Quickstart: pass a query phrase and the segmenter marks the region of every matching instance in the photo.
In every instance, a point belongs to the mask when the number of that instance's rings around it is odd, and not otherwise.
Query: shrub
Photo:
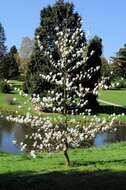
[[[11,83],[10,85],[9,82],[4,80],[5,81],[0,81],[0,91],[3,93],[10,93],[10,92],[12,89]]]
[[[122,79],[124,78],[117,80],[116,80],[112,82],[110,90],[111,89],[115,89],[126,88],[126,79]]]
[[[17,104],[16,99],[16,98],[11,97],[13,96],[7,96],[6,98],[6,102],[10,105],[16,105]]]

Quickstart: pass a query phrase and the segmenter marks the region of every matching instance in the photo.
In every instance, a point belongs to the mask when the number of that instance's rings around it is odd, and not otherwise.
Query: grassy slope
[[[107,101],[113,103],[121,105],[126,106],[126,90],[103,90],[99,92],[99,99]]]
[[[98,98],[102,100],[110,102],[116,104],[124,106],[126,106],[126,89],[121,89],[123,90],[103,90],[99,91],[99,96]],[[107,116],[114,113],[118,114],[125,113],[125,116],[119,119],[122,121],[126,122],[126,109],[124,108],[119,107],[110,105],[104,103],[100,103],[101,105],[99,114],[97,114],[101,117],[102,116],[108,117]]]
[[[30,112],[33,113],[34,113],[34,110],[32,105],[30,101],[26,104],[23,103],[27,101],[28,99],[29,101],[30,96],[26,97],[24,97],[17,92],[18,91],[13,90],[12,92],[8,94],[4,93],[1,93],[0,91],[0,110],[1,112],[7,114],[5,113],[15,114],[17,110],[19,112],[17,113],[24,115],[28,112],[29,112],[29,108],[30,108]],[[21,89],[22,87],[23,82],[22,81],[18,81],[14,80],[10,82],[12,83],[14,87]],[[8,99],[14,99],[12,98],[16,98],[16,103],[15,105],[11,105],[8,103]],[[21,108],[20,108],[17,106],[21,106]]]
[[[102,190],[103,189],[111,190],[120,189],[125,189],[126,171],[126,143],[120,143],[114,144],[104,147],[100,148],[92,148],[85,150],[80,149],[70,150],[69,153],[72,163],[71,167],[68,168],[64,166],[64,159],[62,153],[42,154],[38,158],[34,160],[24,156],[19,156],[11,155],[3,153],[0,154],[0,179],[3,183],[0,183],[0,189],[8,190],[13,189],[36,189],[36,190],[41,189],[66,189],[64,190],[87,189],[85,190],[91,189],[95,190],[96,189]]]
[[[28,111],[28,107],[32,108],[32,106],[30,102],[28,105],[25,105],[24,102],[28,99],[25,97],[23,97],[15,93],[11,94],[6,94],[0,93],[0,109],[3,113],[4,111],[10,113],[8,112],[13,113],[17,112],[16,111],[16,110],[20,113],[27,113]],[[9,97],[10,98],[16,98],[16,104],[14,105],[10,105],[8,102]],[[23,106],[20,108],[18,108],[19,105]]]

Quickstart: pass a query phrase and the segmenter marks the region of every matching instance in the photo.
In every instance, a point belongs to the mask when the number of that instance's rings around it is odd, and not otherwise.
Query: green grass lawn
[[[34,108],[30,99],[30,95],[29,95],[26,97],[23,96],[19,94],[20,93],[16,90],[14,90],[9,93],[10,94],[0,92],[0,112],[4,113],[2,114],[7,114],[20,115],[18,114],[25,115],[29,112],[30,113],[34,115],[38,115],[38,113],[36,113],[35,108]],[[23,82],[21,81],[14,80],[10,81],[13,86],[13,88],[17,88],[22,89]],[[16,98],[16,101],[14,105],[12,105],[9,103],[9,99],[14,99],[12,98]],[[16,110],[18,113],[16,114]]]
[[[126,175],[126,143],[125,142],[121,143],[113,144],[100,148],[78,149],[70,150],[69,154],[71,162],[71,166],[67,168],[64,164],[64,160],[62,152],[58,153],[45,153],[41,154],[38,158],[34,159],[29,159],[31,158],[25,156],[5,154],[6,153],[0,153],[0,189],[3,190],[18,189],[25,190],[29,189],[30,190],[40,190],[38,189],[47,190],[63,189],[66,190],[78,190],[85,189],[87,190],[92,189],[92,190],[99,189],[97,190],[107,189],[105,190],[125,189]]]
[[[113,103],[124,106],[126,106],[126,89],[124,90],[103,90],[99,92],[99,99]]]
[[[6,112],[11,113],[15,113],[17,111],[20,113],[27,113],[29,111],[29,107],[32,111],[32,105],[29,101],[28,106],[26,103],[26,105],[23,103],[27,101],[27,98],[19,95],[20,94],[14,93],[7,94],[1,93],[0,94],[0,109],[3,113],[5,110],[5,114]],[[16,98],[16,102],[15,105],[12,105],[8,103],[9,99],[14,99],[12,98]],[[20,107],[21,105],[21,109]]]
[[[98,112],[99,117],[105,116],[106,118],[109,115],[114,113],[117,114],[125,113],[125,116],[121,117],[120,120],[126,122],[126,108],[121,107],[117,106],[111,105],[111,103],[113,104],[117,104],[121,106],[126,106],[126,89],[121,89],[123,90],[100,90],[99,93],[98,99],[105,101],[110,102],[110,105],[102,102],[100,102],[100,107],[99,114]]]
[[[24,102],[27,101],[27,98],[19,95],[17,92],[17,91],[14,90],[10,93],[9,94],[0,92],[0,110],[1,112],[6,114],[7,113],[15,114],[16,110],[17,111],[20,113],[27,112],[28,110],[28,105],[25,105]],[[17,81],[14,80],[10,82],[12,83],[14,88],[16,87],[17,88],[21,88],[22,84],[22,82],[21,81]],[[15,98],[16,98],[16,101],[14,105],[12,105],[8,102],[12,99]],[[29,103],[30,108],[31,108],[31,104]],[[22,106],[21,107],[21,108],[18,107]]]

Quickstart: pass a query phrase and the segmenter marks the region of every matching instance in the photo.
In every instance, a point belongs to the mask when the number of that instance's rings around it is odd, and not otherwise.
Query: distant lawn
[[[17,190],[15,189],[22,190],[75,190],[96,190],[94,189],[101,190],[121,190],[125,189],[126,175],[126,143],[125,142],[121,143],[113,144],[100,148],[78,149],[70,150],[69,154],[71,161],[71,167],[67,168],[64,164],[64,160],[62,152],[58,153],[44,153],[40,155],[37,159],[31,159],[25,156],[19,156],[2,153],[0,153],[0,189],[3,190]]]
[[[120,105],[126,106],[126,89],[124,90],[103,90],[99,91],[99,99],[113,103]]]
[[[33,112],[33,108],[32,104],[29,100],[30,96],[26,97],[21,96],[23,95],[19,95],[19,93],[15,90],[13,90],[13,91],[9,93],[10,94],[0,92],[0,111],[3,113],[8,114],[6,113],[15,114],[17,110],[19,114],[23,114],[23,115],[27,113],[27,112],[31,112],[31,113]],[[23,82],[21,81],[14,80],[10,81],[14,88],[17,88],[22,89],[22,86]],[[14,99],[12,98],[16,98],[15,104],[13,105],[10,104],[10,100]]]
[[[28,112],[31,112],[33,110],[32,105],[30,102],[26,104],[23,103],[26,102],[28,98],[18,95],[20,94],[9,93],[11,94],[0,93],[0,111],[7,113],[15,113],[17,110],[19,114],[20,113],[24,114]],[[9,103],[11,98],[12,99],[15,98],[16,98],[15,104],[13,105],[12,105]],[[31,109],[31,111],[28,110]],[[21,109],[20,107],[21,105]]]

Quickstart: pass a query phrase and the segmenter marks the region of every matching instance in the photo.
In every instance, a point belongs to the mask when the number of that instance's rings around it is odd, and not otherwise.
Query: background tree
[[[98,92],[98,84],[101,74],[101,63],[102,47],[102,39],[97,36],[93,36],[95,37],[89,41],[87,56],[88,58],[86,64],[86,72],[89,71],[91,72],[89,73],[87,73],[91,76],[85,80],[85,87],[89,88],[89,92],[87,93],[86,98],[87,98],[89,103],[89,107],[94,110],[96,110],[98,108],[97,95],[99,94],[95,93],[96,92]],[[95,89],[95,92],[94,91]]]
[[[3,58],[1,60],[1,69],[0,67],[1,73],[1,77],[5,79],[16,79],[19,75],[19,68],[18,70],[19,66],[18,59],[17,60],[18,53],[16,47],[17,46],[13,46],[10,48],[10,52],[3,56]]]
[[[18,57],[18,52],[16,46],[15,45],[10,48],[10,52],[8,54],[9,59],[8,62],[9,60],[8,66],[9,64],[8,71],[9,69],[8,74],[8,78],[10,79],[14,79],[18,78],[19,74],[19,65],[17,57]]]
[[[101,58],[101,77],[106,78],[106,77],[110,77],[110,73],[111,71],[110,65],[107,59],[103,56]]]
[[[1,23],[0,24],[0,78],[4,78],[4,69],[5,71],[4,67],[6,67],[5,62],[4,64],[4,60],[6,52],[5,40],[6,40],[4,29]]]
[[[1,23],[0,24],[0,78],[4,79],[2,78],[11,79],[17,77],[19,74],[18,68],[18,64],[16,58],[16,57],[18,53],[16,47],[17,46],[12,46],[12,48],[11,48],[9,53],[6,52],[5,40],[6,40],[4,29]]]
[[[123,48],[120,48],[118,52],[117,52],[115,57],[112,57],[112,62],[113,62],[112,64],[113,78],[118,79],[121,77],[125,78],[126,80],[126,43]]]
[[[112,77],[111,72],[111,65],[110,65],[108,60],[104,57],[102,55],[101,60],[101,67],[100,76],[101,74],[100,79],[102,84],[102,88],[107,89],[108,89],[111,84]]]
[[[3,57],[6,53],[5,39],[6,40],[4,29],[1,23],[0,24],[0,59],[2,55]]]
[[[19,64],[19,69],[20,77],[24,80],[25,80],[28,69],[28,65],[30,62],[30,58],[24,58],[22,57],[18,54],[16,57],[17,61]]]
[[[31,55],[33,50],[34,44],[34,40],[33,40],[28,37],[23,37],[21,44],[21,46],[19,50],[19,53],[20,57],[25,59],[30,58]]]
[[[9,70],[10,62],[10,58],[9,54],[5,54],[7,55],[1,57],[0,62],[0,78],[3,79],[9,79],[9,76],[8,78],[9,74]]]

